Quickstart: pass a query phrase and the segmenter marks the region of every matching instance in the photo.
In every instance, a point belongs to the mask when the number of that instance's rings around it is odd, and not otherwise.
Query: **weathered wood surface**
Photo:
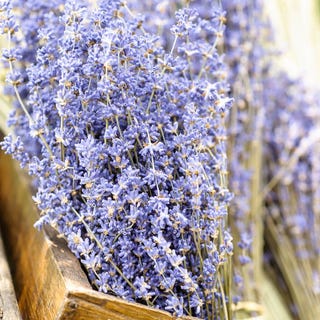
[[[15,294],[11,276],[3,244],[2,238],[0,232],[0,319],[7,320],[20,320],[21,318]]]
[[[7,248],[11,254],[8,258],[10,263],[18,301],[23,319],[30,320],[126,320],[171,320],[176,319],[171,314],[141,305],[127,302],[121,299],[92,290],[78,261],[67,248],[63,239],[57,238],[54,231],[49,229],[46,233],[37,231],[33,226],[37,218],[37,211],[32,200],[29,185],[29,181],[13,160],[1,153],[0,158],[0,194],[1,212],[0,219]]]

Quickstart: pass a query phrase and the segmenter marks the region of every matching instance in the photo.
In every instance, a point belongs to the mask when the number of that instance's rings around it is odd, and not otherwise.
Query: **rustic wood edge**
[[[99,292],[90,290],[76,288],[76,289],[69,291],[66,302],[64,314],[69,316],[66,318],[62,317],[61,320],[79,320],[85,315],[84,319],[118,320],[174,320],[178,319],[189,320],[197,320],[197,318],[191,317],[176,317],[169,313],[158,309],[152,308],[139,304],[133,302],[129,302],[111,295],[103,294]]]
[[[10,265],[17,298],[21,314],[23,319],[38,320],[36,319],[56,320],[55,315],[60,308],[66,294],[66,289],[62,278],[57,268],[52,254],[43,232],[39,232],[34,229],[33,225],[36,219],[34,213],[36,212],[34,207],[29,188],[29,182],[19,170],[16,163],[9,157],[2,154],[0,156],[0,190],[1,212],[0,219],[3,236],[7,252],[10,252],[8,259]]]
[[[21,320],[21,316],[17,302],[9,267],[8,265],[4,247],[1,232],[0,233],[0,319],[9,320]]]

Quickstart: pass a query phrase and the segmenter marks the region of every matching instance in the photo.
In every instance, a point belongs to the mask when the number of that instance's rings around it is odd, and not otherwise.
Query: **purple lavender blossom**
[[[223,291],[220,269],[227,263],[232,251],[231,235],[226,231],[227,208],[232,196],[227,188],[224,117],[233,102],[227,95],[226,83],[215,77],[225,68],[215,46],[223,31],[223,15],[214,5],[208,19],[201,18],[194,9],[185,8],[177,12],[170,49],[164,49],[159,43],[158,38],[144,29],[141,16],[131,17],[131,12],[122,1],[102,1],[96,9],[88,8],[88,3],[69,0],[61,11],[48,8],[38,1],[39,9],[31,18],[40,19],[44,11],[49,23],[39,28],[38,37],[28,39],[28,46],[35,41],[37,47],[36,52],[25,54],[20,74],[24,75],[25,95],[16,110],[24,111],[21,130],[18,121],[11,120],[19,137],[19,129],[33,138],[40,147],[40,152],[33,152],[22,143],[30,143],[26,138],[11,148],[7,139],[3,145],[8,153],[27,152],[29,173],[37,177],[38,190],[34,198],[41,212],[37,227],[49,223],[66,238],[71,249],[87,269],[90,280],[98,290],[167,310],[178,316],[187,314],[209,319],[219,319],[219,305],[225,308],[229,298]],[[194,55],[189,60],[190,42]],[[204,37],[201,26],[208,26]],[[21,27],[31,28],[26,20]]]

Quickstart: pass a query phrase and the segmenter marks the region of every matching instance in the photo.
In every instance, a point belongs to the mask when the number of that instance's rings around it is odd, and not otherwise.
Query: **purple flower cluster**
[[[252,300],[258,300],[257,293],[258,281],[255,272],[255,263],[260,269],[261,263],[262,251],[258,252],[260,259],[254,252],[252,244],[254,238],[255,244],[262,241],[263,233],[261,229],[256,228],[257,220],[262,224],[262,217],[257,208],[253,208],[253,202],[261,190],[259,186],[253,190],[253,181],[257,181],[256,176],[261,176],[261,172],[254,157],[261,161],[262,152],[254,149],[257,144],[256,138],[263,139],[264,112],[265,114],[263,86],[264,78],[270,74],[269,59],[270,50],[263,45],[270,42],[270,26],[262,16],[263,10],[263,2],[259,0],[230,0],[221,2],[226,12],[226,16],[221,18],[225,23],[225,30],[223,38],[223,46],[218,47],[225,52],[224,63],[219,70],[215,70],[210,74],[220,83],[224,83],[219,90],[227,92],[231,91],[235,99],[234,106],[226,118],[228,141],[228,167],[230,188],[235,195],[230,207],[229,220],[234,240],[237,245],[234,251],[233,262],[235,290],[238,296],[234,296],[234,302],[239,299]],[[168,35],[175,10],[186,3],[182,0],[170,1],[170,5],[165,1],[157,1],[141,0],[138,5],[133,1],[129,2],[133,11],[139,11],[143,6],[148,18],[145,24],[147,30],[155,31],[161,34],[160,41],[166,47],[170,47],[172,40]],[[210,10],[213,6],[218,7],[218,1],[204,0],[195,0],[190,2],[189,7],[196,8],[199,15],[203,19],[200,26],[201,32],[206,38],[214,42],[214,37],[222,34],[224,27],[220,29],[218,33],[212,29]],[[185,55],[187,62],[197,57],[197,50],[194,50],[194,43],[189,41]],[[187,25],[192,27],[192,19]],[[230,84],[230,89],[226,84],[226,79]],[[192,67],[197,68],[196,64],[192,63]],[[180,18],[185,19],[185,15]]]
[[[13,59],[4,56],[11,70],[8,78],[23,77],[23,82],[10,81],[18,100],[10,121],[15,130],[15,136],[9,136],[1,143],[6,152],[13,154],[37,181],[37,192],[34,198],[42,214],[36,225],[50,224],[67,239],[68,245],[86,268],[91,282],[98,290],[167,310],[178,316],[186,314],[208,319],[220,319],[220,314],[226,310],[230,293],[224,291],[225,278],[223,270],[233,252],[232,240],[225,223],[231,195],[227,187],[227,173],[224,119],[233,101],[227,95],[228,87],[223,76],[225,67],[217,49],[224,27],[224,13],[216,6],[211,7],[204,19],[194,7],[186,6],[176,12],[175,23],[171,26],[172,38],[164,47],[156,34],[150,31],[141,16],[133,14],[123,1],[101,1],[94,10],[86,1],[52,1],[48,6],[46,1],[26,1],[24,14],[18,18],[25,45],[20,56]],[[1,8],[2,12],[10,11],[10,4],[6,0]],[[13,21],[9,12],[5,23]],[[14,6],[21,5],[21,1],[13,1]]]
[[[302,79],[290,79],[287,75],[282,73],[271,79],[266,87],[273,101],[269,108],[272,121],[266,127],[266,162],[268,166],[265,175],[268,182],[265,189],[267,213],[266,222],[267,231],[271,230],[275,233],[273,241],[285,242],[278,254],[273,246],[269,247],[269,251],[275,256],[275,260],[279,263],[279,255],[289,255],[293,263],[289,266],[279,264],[288,287],[293,280],[296,286],[290,289],[293,293],[293,303],[292,310],[296,316],[314,319],[319,317],[319,311],[316,307],[320,301],[320,274],[319,269],[320,247],[319,195],[320,185],[319,157],[320,147],[320,117],[319,94],[313,92],[305,86]],[[277,87],[273,84],[277,82]]]
[[[264,227],[265,240],[283,275],[293,297],[295,312],[302,318],[316,319],[320,316],[317,307],[320,301],[319,279],[320,229],[318,204],[320,181],[318,159],[320,135],[319,126],[320,120],[319,95],[306,88],[302,79],[292,79],[274,63],[278,55],[272,39],[272,29],[264,14],[264,5],[262,0],[249,0],[243,1],[231,0],[225,2],[227,20],[225,36],[226,62],[229,68],[228,76],[235,102],[229,117],[229,129],[230,189],[235,193],[235,199],[230,208],[232,234],[240,249],[235,247],[235,256],[244,267],[241,273],[241,295],[247,299],[254,297],[251,288],[259,290],[258,278],[262,263],[255,252],[262,256],[262,240]],[[242,270],[236,266],[238,260],[234,260],[236,272]],[[254,298],[259,300],[259,291]],[[252,258],[252,263],[245,265]]]
[[[225,35],[226,64],[228,65],[228,79],[231,84],[231,90],[236,102],[228,118],[229,150],[228,154],[230,161],[230,189],[235,193],[235,199],[230,208],[231,223],[232,231],[235,241],[238,245],[235,250],[234,262],[238,292],[242,299],[259,300],[259,275],[257,271],[261,268],[262,246],[263,231],[262,226],[263,213],[261,209],[263,203],[260,199],[262,183],[261,169],[263,156],[262,151],[265,133],[264,128],[269,104],[265,98],[268,94],[264,83],[271,75],[271,59],[274,54],[268,46],[272,36],[270,25],[264,15],[264,6],[261,0],[229,0],[224,2],[227,13],[227,23]]]
[[[28,77],[26,70],[30,65],[36,61],[37,51],[41,45],[45,42],[47,37],[54,32],[58,35],[63,31],[58,29],[58,22],[64,0],[54,0],[49,2],[29,0],[24,1],[18,0],[11,1],[2,1],[2,11],[4,15],[3,23],[10,23],[16,26],[13,33],[10,36],[10,49],[3,49],[3,60],[7,67],[9,67],[8,61],[14,62],[14,69],[8,75],[8,84],[5,88],[5,93],[14,96],[18,93],[22,100],[28,97],[29,89],[27,85]],[[38,142],[27,134],[29,122],[24,112],[21,112],[21,106],[18,101],[14,101],[13,105],[13,109],[9,116],[8,122],[9,126],[14,126],[16,134],[22,138],[24,145],[24,149],[36,154],[40,152]],[[14,17],[11,12],[6,11],[11,5],[16,8],[23,7],[25,10],[17,10]],[[26,103],[25,108],[30,109]],[[19,21],[19,28],[16,22]],[[17,34],[18,28],[20,32]]]

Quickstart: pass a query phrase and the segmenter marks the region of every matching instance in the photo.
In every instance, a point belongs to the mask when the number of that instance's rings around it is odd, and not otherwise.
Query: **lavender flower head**
[[[171,28],[173,36],[170,49],[164,49],[156,36],[143,29],[143,18],[138,15],[134,17],[123,1],[101,1],[96,9],[88,9],[89,3],[69,0],[65,2],[62,12],[46,7],[43,1],[36,1],[39,9],[30,19],[40,19],[42,14],[50,18],[33,39],[28,38],[28,47],[35,42],[37,47],[36,52],[25,54],[21,60],[22,70],[16,69],[24,76],[25,96],[21,95],[18,83],[12,85],[19,100],[10,122],[18,138],[8,137],[1,143],[3,148],[14,155],[37,181],[37,192],[34,198],[42,214],[36,225],[50,224],[67,239],[68,245],[86,268],[91,282],[98,290],[167,310],[178,316],[186,314],[208,319],[220,319],[221,310],[225,310],[231,294],[224,289],[223,269],[232,253],[232,240],[225,223],[231,195],[227,187],[224,117],[233,102],[227,95],[226,83],[217,78],[224,66],[216,48],[223,31],[223,13],[214,6],[210,14],[210,34],[204,36],[199,27],[207,23],[195,9],[186,7],[176,12],[176,22]],[[25,27],[27,34],[31,24],[25,21],[21,28]],[[30,139],[40,148],[30,149]],[[7,61],[13,71],[15,63]]]

